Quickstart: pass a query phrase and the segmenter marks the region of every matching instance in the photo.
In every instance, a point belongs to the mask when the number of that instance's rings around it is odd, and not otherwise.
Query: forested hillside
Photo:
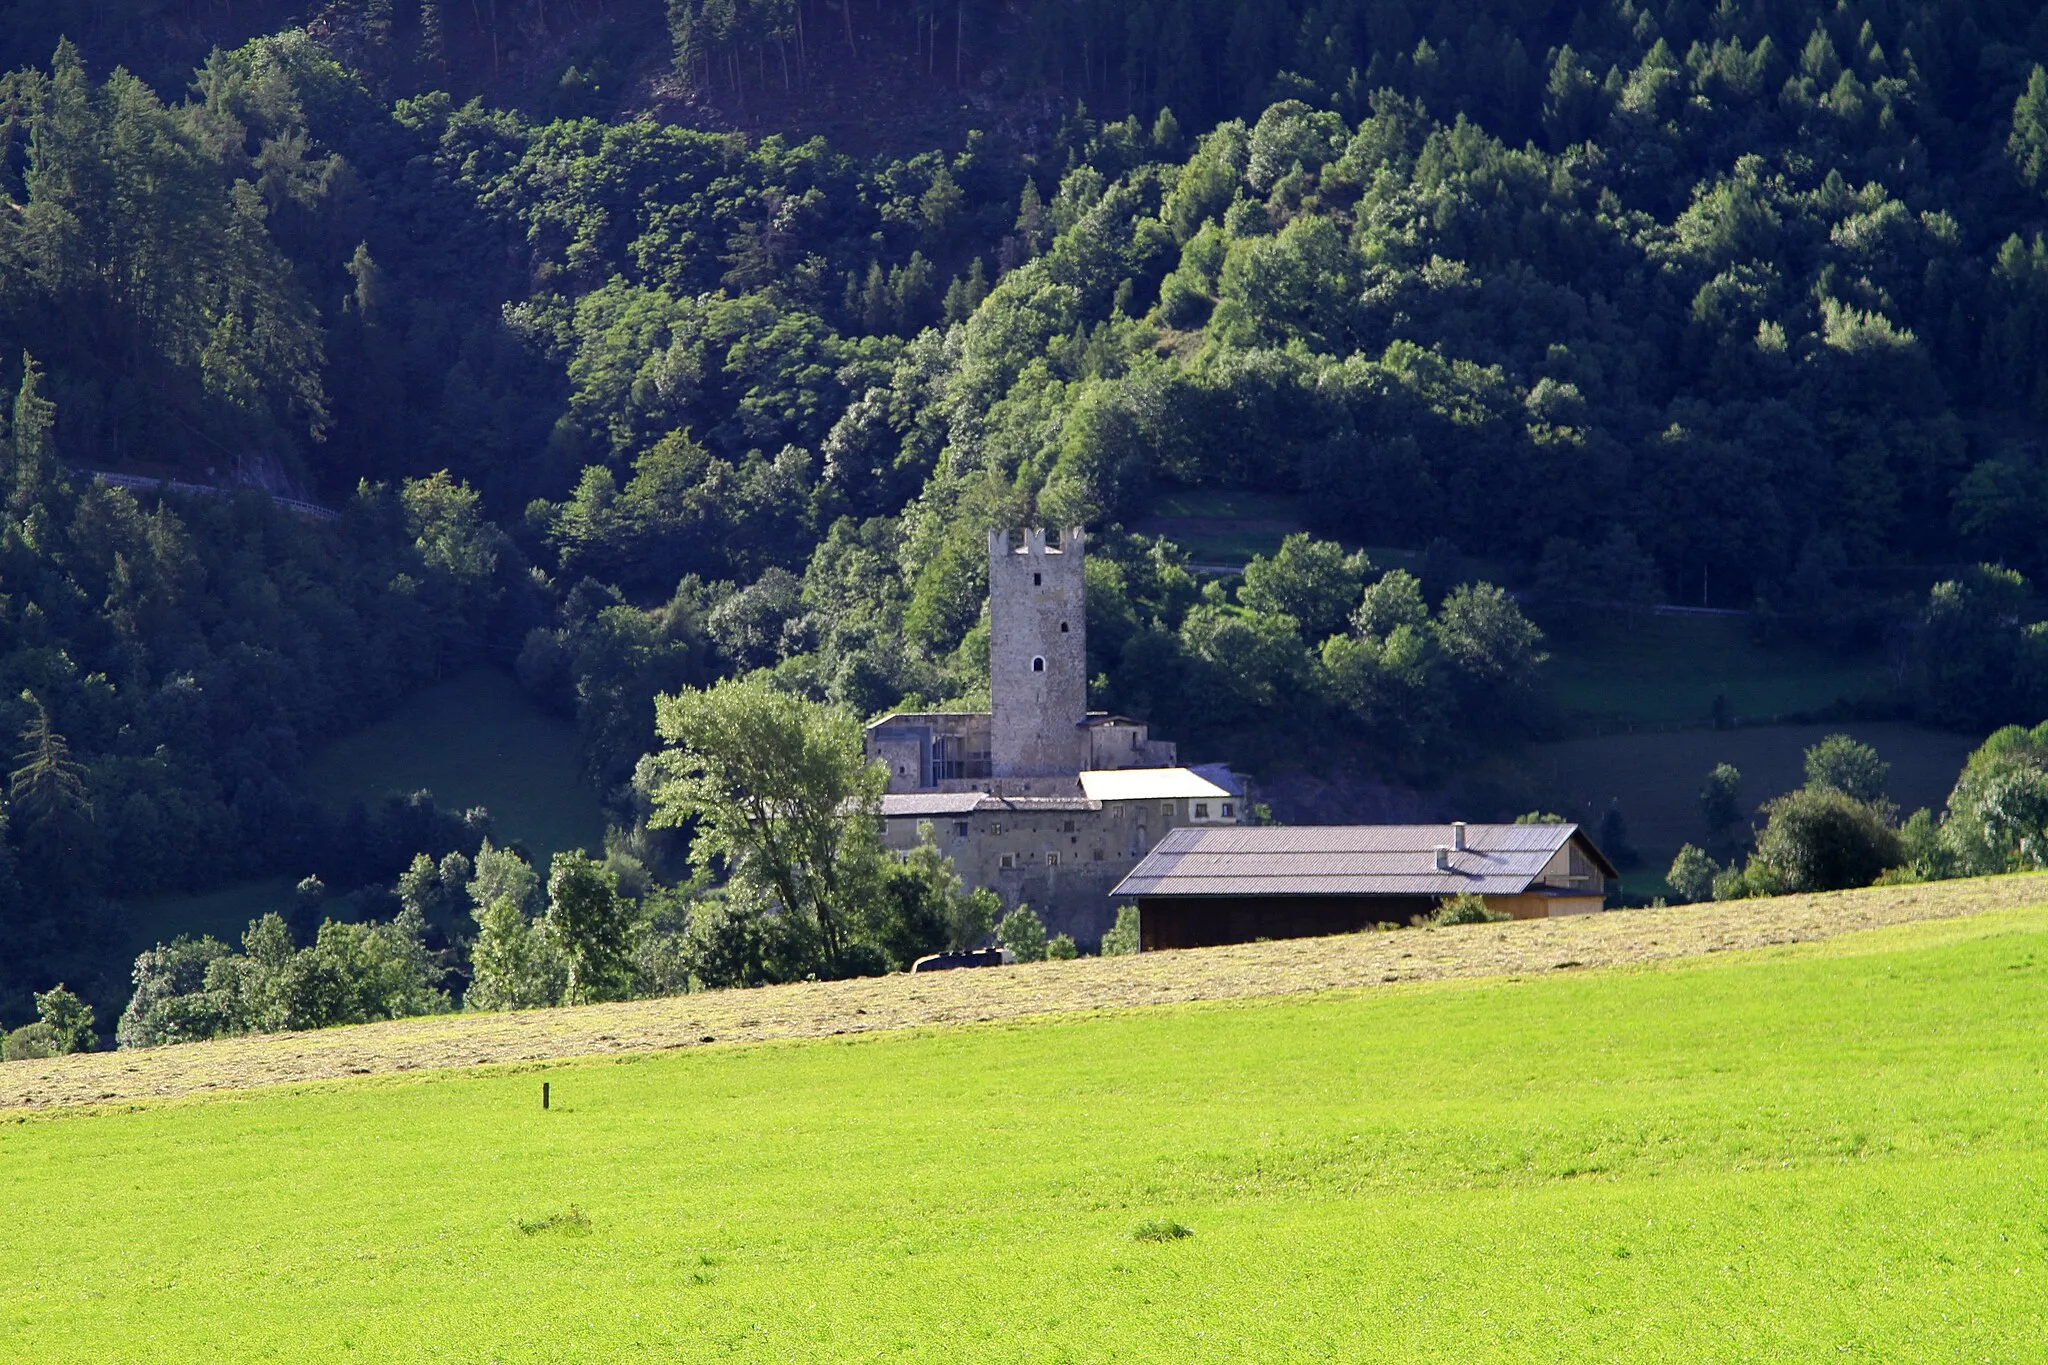
[[[0,729],[20,735],[0,845],[0,1017],[25,1015],[26,990],[98,971],[89,946],[104,897],[314,871],[332,891],[387,884],[413,853],[476,852],[485,822],[416,805],[323,817],[297,787],[307,750],[455,666],[495,659],[581,727],[590,776],[625,832],[615,856],[680,877],[676,835],[648,831],[634,766],[654,745],[655,693],[751,670],[857,712],[975,697],[986,686],[983,529],[1027,520],[1090,526],[1090,660],[1099,703],[1147,716],[1196,756],[1347,762],[1408,783],[1541,729],[1544,603],[1683,601],[1751,608],[1801,631],[1889,637],[1902,712],[1981,733],[2048,708],[2048,641],[2029,579],[2048,571],[2048,23],[2015,3],[1570,3],[669,0],[336,0],[328,5],[13,1],[0,25],[0,377],[12,403],[0,494]],[[1319,536],[1206,585],[1172,544],[1128,532],[1162,491],[1193,486],[1299,495]],[[343,510],[334,524],[302,522],[253,490],[232,501],[138,495],[92,483],[102,469],[293,493]],[[1371,564],[1365,545],[1434,550],[1419,577]],[[1461,557],[1485,557],[1520,594],[1462,581]]]

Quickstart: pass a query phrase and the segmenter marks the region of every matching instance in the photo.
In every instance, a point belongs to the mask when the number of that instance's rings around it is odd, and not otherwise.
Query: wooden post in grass
[[[542,1107],[544,1111],[549,1109],[550,1095],[550,1087],[548,1082],[543,1082],[542,1091]]]

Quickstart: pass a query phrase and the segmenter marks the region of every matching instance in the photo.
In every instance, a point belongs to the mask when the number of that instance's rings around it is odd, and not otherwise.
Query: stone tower
[[[991,774],[996,779],[1072,777],[1086,766],[1090,738],[1085,728],[1087,693],[1082,530],[1068,529],[1058,547],[1048,546],[1045,529],[1025,531],[1018,546],[1007,531],[990,532],[990,592]]]

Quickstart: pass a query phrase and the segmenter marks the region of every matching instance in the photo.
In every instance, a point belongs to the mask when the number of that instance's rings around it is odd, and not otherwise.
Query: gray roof
[[[883,795],[882,810],[885,817],[937,816],[967,814],[973,812],[984,798],[984,793],[970,791],[959,793],[916,793]]]
[[[1102,803],[1079,796],[1000,796],[982,792],[971,791],[958,793],[904,793],[883,795],[881,812],[885,818],[901,818],[966,815],[980,811],[1011,811],[1021,813],[1100,810]]]
[[[1465,892],[1506,896],[1526,891],[1552,857],[1575,837],[1607,877],[1615,871],[1575,824],[1466,826],[1466,848],[1449,852],[1450,871],[1436,870],[1435,849],[1455,843],[1450,825],[1183,828],[1171,831],[1111,894],[1119,896],[1442,896]]]

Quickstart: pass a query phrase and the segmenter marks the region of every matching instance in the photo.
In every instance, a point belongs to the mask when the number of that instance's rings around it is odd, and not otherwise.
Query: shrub
[[[816,972],[820,959],[816,935],[810,926],[753,897],[730,892],[705,898],[693,907],[680,952],[692,980],[700,988],[752,986],[799,979]]]
[[[1706,900],[1713,896],[1715,881],[1722,869],[1699,847],[1689,843],[1683,845],[1674,859],[1666,876],[1667,883],[1683,902],[1697,902]]]
[[[1003,917],[996,929],[997,941],[1010,950],[1018,962],[1042,961],[1046,958],[1048,949],[1047,937],[1041,920],[1027,905],[1020,905]]]
[[[1137,953],[1142,949],[1140,912],[1135,905],[1125,905],[1119,908],[1115,925],[1102,938],[1100,950],[1102,956],[1128,955]]]
[[[16,1061],[46,1058],[59,1055],[66,1050],[60,1047],[54,1031],[46,1022],[38,1021],[14,1030],[0,1037],[0,1061]]]
[[[1046,955],[1049,960],[1073,960],[1079,956],[1077,945],[1070,935],[1062,933],[1051,938],[1046,945]]]
[[[1463,892],[1444,898],[1424,922],[1433,926],[1502,922],[1511,919],[1510,915],[1493,909],[1482,896],[1469,892]]]
[[[1901,838],[1876,807],[1834,790],[1803,789],[1778,798],[1765,806],[1768,820],[1746,873],[1752,893],[1813,892],[1868,886],[1886,869],[1900,865],[1903,854]]]

